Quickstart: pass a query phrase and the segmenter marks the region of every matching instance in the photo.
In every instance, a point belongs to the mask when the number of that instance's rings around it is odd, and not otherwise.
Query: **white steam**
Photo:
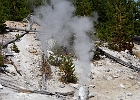
[[[48,41],[53,40],[62,46],[68,46],[70,45],[68,41],[69,38],[73,33],[75,37],[74,44],[74,49],[75,53],[78,58],[80,65],[80,66],[77,71],[81,71],[79,72],[83,76],[79,77],[80,82],[85,81],[85,80],[90,72],[90,60],[93,55],[93,54],[89,52],[92,48],[93,50],[93,42],[92,44],[87,34],[87,32],[92,32],[93,34],[93,19],[88,17],[82,17],[74,16],[75,8],[72,4],[72,3],[66,0],[52,0],[50,1],[54,4],[52,5],[54,6],[48,5],[41,6],[35,10],[35,16],[34,16],[31,18],[35,20],[36,24],[37,22],[40,26],[40,31],[38,35],[39,38],[41,42],[42,50],[43,48],[43,50],[45,54],[49,48],[49,47]]]

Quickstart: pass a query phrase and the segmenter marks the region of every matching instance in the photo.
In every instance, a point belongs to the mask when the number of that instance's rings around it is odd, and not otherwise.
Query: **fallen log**
[[[8,57],[13,57],[15,55],[11,54],[7,54],[9,53],[5,54],[6,59]]]
[[[111,55],[100,48],[97,48],[96,51],[100,53],[102,55],[104,55],[110,59],[111,59],[116,62],[122,65],[132,69],[137,72],[140,72],[140,68],[136,67],[133,65],[129,63],[125,62],[122,60],[118,58]]]
[[[18,28],[6,27],[6,29],[10,31],[15,30],[28,32],[39,32],[37,30],[33,30],[25,29]]]
[[[15,90],[18,92],[25,93],[36,93],[37,94],[48,95],[58,97],[63,99],[61,100],[66,100],[66,96],[74,96],[74,91],[65,93],[56,92],[52,93],[54,92],[43,91],[37,90],[32,90],[26,89],[16,85],[13,84],[15,83],[11,83],[13,82],[5,79],[0,78],[0,82],[2,86]]]
[[[13,61],[11,61],[11,63],[14,67],[17,73],[21,76],[22,76],[22,75],[19,70],[18,70],[16,65],[15,65]]]
[[[10,83],[13,81],[7,80],[0,78],[0,82],[2,86],[10,88],[14,90],[18,90],[19,88],[19,87]]]
[[[73,97],[74,95],[74,91],[70,91],[72,92],[63,93],[59,92],[54,92],[57,94],[65,96],[69,96]]]
[[[14,42],[18,40],[18,39],[20,39],[15,37],[14,39],[2,44],[2,48],[6,48],[8,45],[9,44]],[[22,37],[26,34],[28,34],[28,32],[26,32],[18,36],[19,37],[21,38]]]

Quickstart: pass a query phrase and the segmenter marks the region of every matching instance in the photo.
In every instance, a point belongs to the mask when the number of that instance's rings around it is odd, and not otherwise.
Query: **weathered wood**
[[[69,96],[73,97],[74,95],[74,91],[70,91],[72,92],[63,93],[59,92],[54,92],[57,94],[63,95],[64,96]]]
[[[7,28],[9,31],[14,30],[22,31],[29,32],[39,32],[37,30],[33,30],[25,29],[17,28],[7,27]]]
[[[12,82],[12,81],[7,80],[0,78],[0,82],[2,86],[10,88],[14,90],[16,90],[20,89],[17,85],[13,85]]]
[[[16,38],[16,36],[14,39],[2,44],[2,48],[6,48],[8,45],[9,44],[14,42],[20,38]],[[28,34],[28,32],[26,32],[18,36],[21,37],[22,37],[26,34]]]
[[[123,61],[122,60],[111,55],[100,48],[97,48],[96,51],[100,52],[101,55],[104,55],[110,59],[111,59],[116,62],[122,65],[132,69],[135,71],[140,72],[140,68],[136,67],[133,65]]]
[[[0,82],[2,86],[15,90],[18,92],[27,93],[33,93],[47,95],[54,96],[62,98],[62,100],[65,100],[66,96],[73,96],[74,95],[74,91],[65,93],[55,92],[54,93],[46,91],[32,90],[26,89],[16,85],[13,84],[15,83],[11,83],[13,82],[5,79],[1,79],[0,77]]]
[[[5,54],[5,57],[10,57],[8,56],[12,57],[15,55],[12,54]]]
[[[14,63],[12,60],[11,63],[14,67],[19,75],[22,76],[22,75],[15,64]]]

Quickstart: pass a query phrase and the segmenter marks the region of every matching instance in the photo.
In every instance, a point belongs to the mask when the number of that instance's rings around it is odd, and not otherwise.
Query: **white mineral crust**
[[[3,89],[3,87],[0,83],[0,89]]]
[[[85,85],[86,86],[81,85],[79,89],[79,94],[80,100],[86,100],[87,99],[89,94],[89,90],[87,86]]]

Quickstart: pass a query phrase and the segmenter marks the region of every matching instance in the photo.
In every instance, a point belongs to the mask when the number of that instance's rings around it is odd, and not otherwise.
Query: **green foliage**
[[[60,44],[55,43],[54,47],[50,50],[56,55],[59,55],[57,54],[62,55],[68,55],[72,57],[73,56],[74,56],[73,46],[74,44],[74,38],[76,38],[72,36],[68,38],[70,39],[68,41],[70,46],[69,47],[63,46],[58,45]]]
[[[85,16],[92,16],[93,14],[92,15],[93,11],[93,5],[92,0],[74,0],[73,3],[76,8],[76,12],[75,13],[76,15]]]
[[[15,35],[15,36],[18,42],[19,39],[20,41],[21,36],[18,34]]]
[[[75,67],[73,63],[73,61],[71,57],[67,55],[68,56],[64,55],[62,55],[56,54],[58,55],[52,54],[50,54],[49,58],[47,60],[49,64],[56,66],[58,66],[60,70],[61,74],[60,82],[61,81],[65,83],[76,83],[77,82],[77,78],[75,74],[74,75]]]
[[[15,51],[15,53],[19,53],[20,51],[15,43],[14,42],[12,48],[11,46],[12,51]]]
[[[18,21],[22,21],[23,19],[24,18],[28,16],[26,15],[29,15],[32,11],[33,13],[34,7],[36,7],[42,4],[42,0],[0,0],[0,33],[3,33],[5,30],[5,26],[4,22],[7,20]]]
[[[1,0],[0,2],[1,6],[0,4],[1,7],[0,11],[2,11],[1,14],[4,20],[13,20],[20,21],[24,18],[30,13],[30,9],[28,7],[26,2],[24,1],[26,0]]]
[[[136,35],[140,36],[140,0],[138,0],[136,4],[136,8],[135,13],[136,13],[135,18],[136,20],[134,26],[136,28],[134,28]]]
[[[24,20],[22,19],[28,16],[26,15],[29,15],[32,11],[33,13],[34,8],[42,4],[42,0],[0,0],[0,17],[1,15],[0,21],[1,19],[4,20],[8,20],[19,21]]]
[[[60,68],[60,72],[62,72],[62,77],[61,75],[60,81],[64,82],[65,83],[76,83],[77,82],[77,78],[75,74],[74,75],[75,67],[73,63],[73,60],[70,58],[72,57],[66,56],[61,55],[62,62],[61,63],[59,67]]]
[[[47,60],[49,64],[50,64],[54,66],[60,66],[62,61],[61,55],[57,55],[50,53],[50,55]]]
[[[99,17],[99,24],[97,26],[97,34],[100,39],[108,42],[110,48],[118,51],[125,50],[132,50],[133,46],[133,44],[131,44],[131,40],[134,35],[139,33],[134,29],[136,29],[135,26],[137,22],[136,19],[136,15],[138,14],[136,6],[136,3],[132,0],[127,0],[129,1],[123,0],[102,0],[102,2],[99,2],[99,8],[103,8],[99,11],[98,9]]]
[[[52,52],[57,55],[57,54],[61,55],[62,53],[63,55],[66,48],[65,46],[60,46],[59,44],[55,43],[54,47],[52,48]]]
[[[2,22],[0,22],[0,34],[3,34],[5,31],[6,25]]]
[[[76,15],[85,16],[93,16],[93,12],[95,11],[98,12],[99,17],[98,20],[99,24],[95,24],[94,22],[96,29],[97,27],[97,32],[96,34],[101,40],[106,41],[109,43],[109,48],[119,51],[123,50],[127,50],[126,49],[131,51],[133,47],[133,45],[131,42],[131,40],[134,35],[140,35],[140,15],[140,11],[139,6],[140,8],[139,2],[134,2],[134,0],[72,0],[74,5],[76,6]]]
[[[47,0],[25,0],[27,6],[30,10],[32,12],[35,10],[33,9],[43,4],[43,2],[41,1],[47,2],[49,0],[45,1]]]

